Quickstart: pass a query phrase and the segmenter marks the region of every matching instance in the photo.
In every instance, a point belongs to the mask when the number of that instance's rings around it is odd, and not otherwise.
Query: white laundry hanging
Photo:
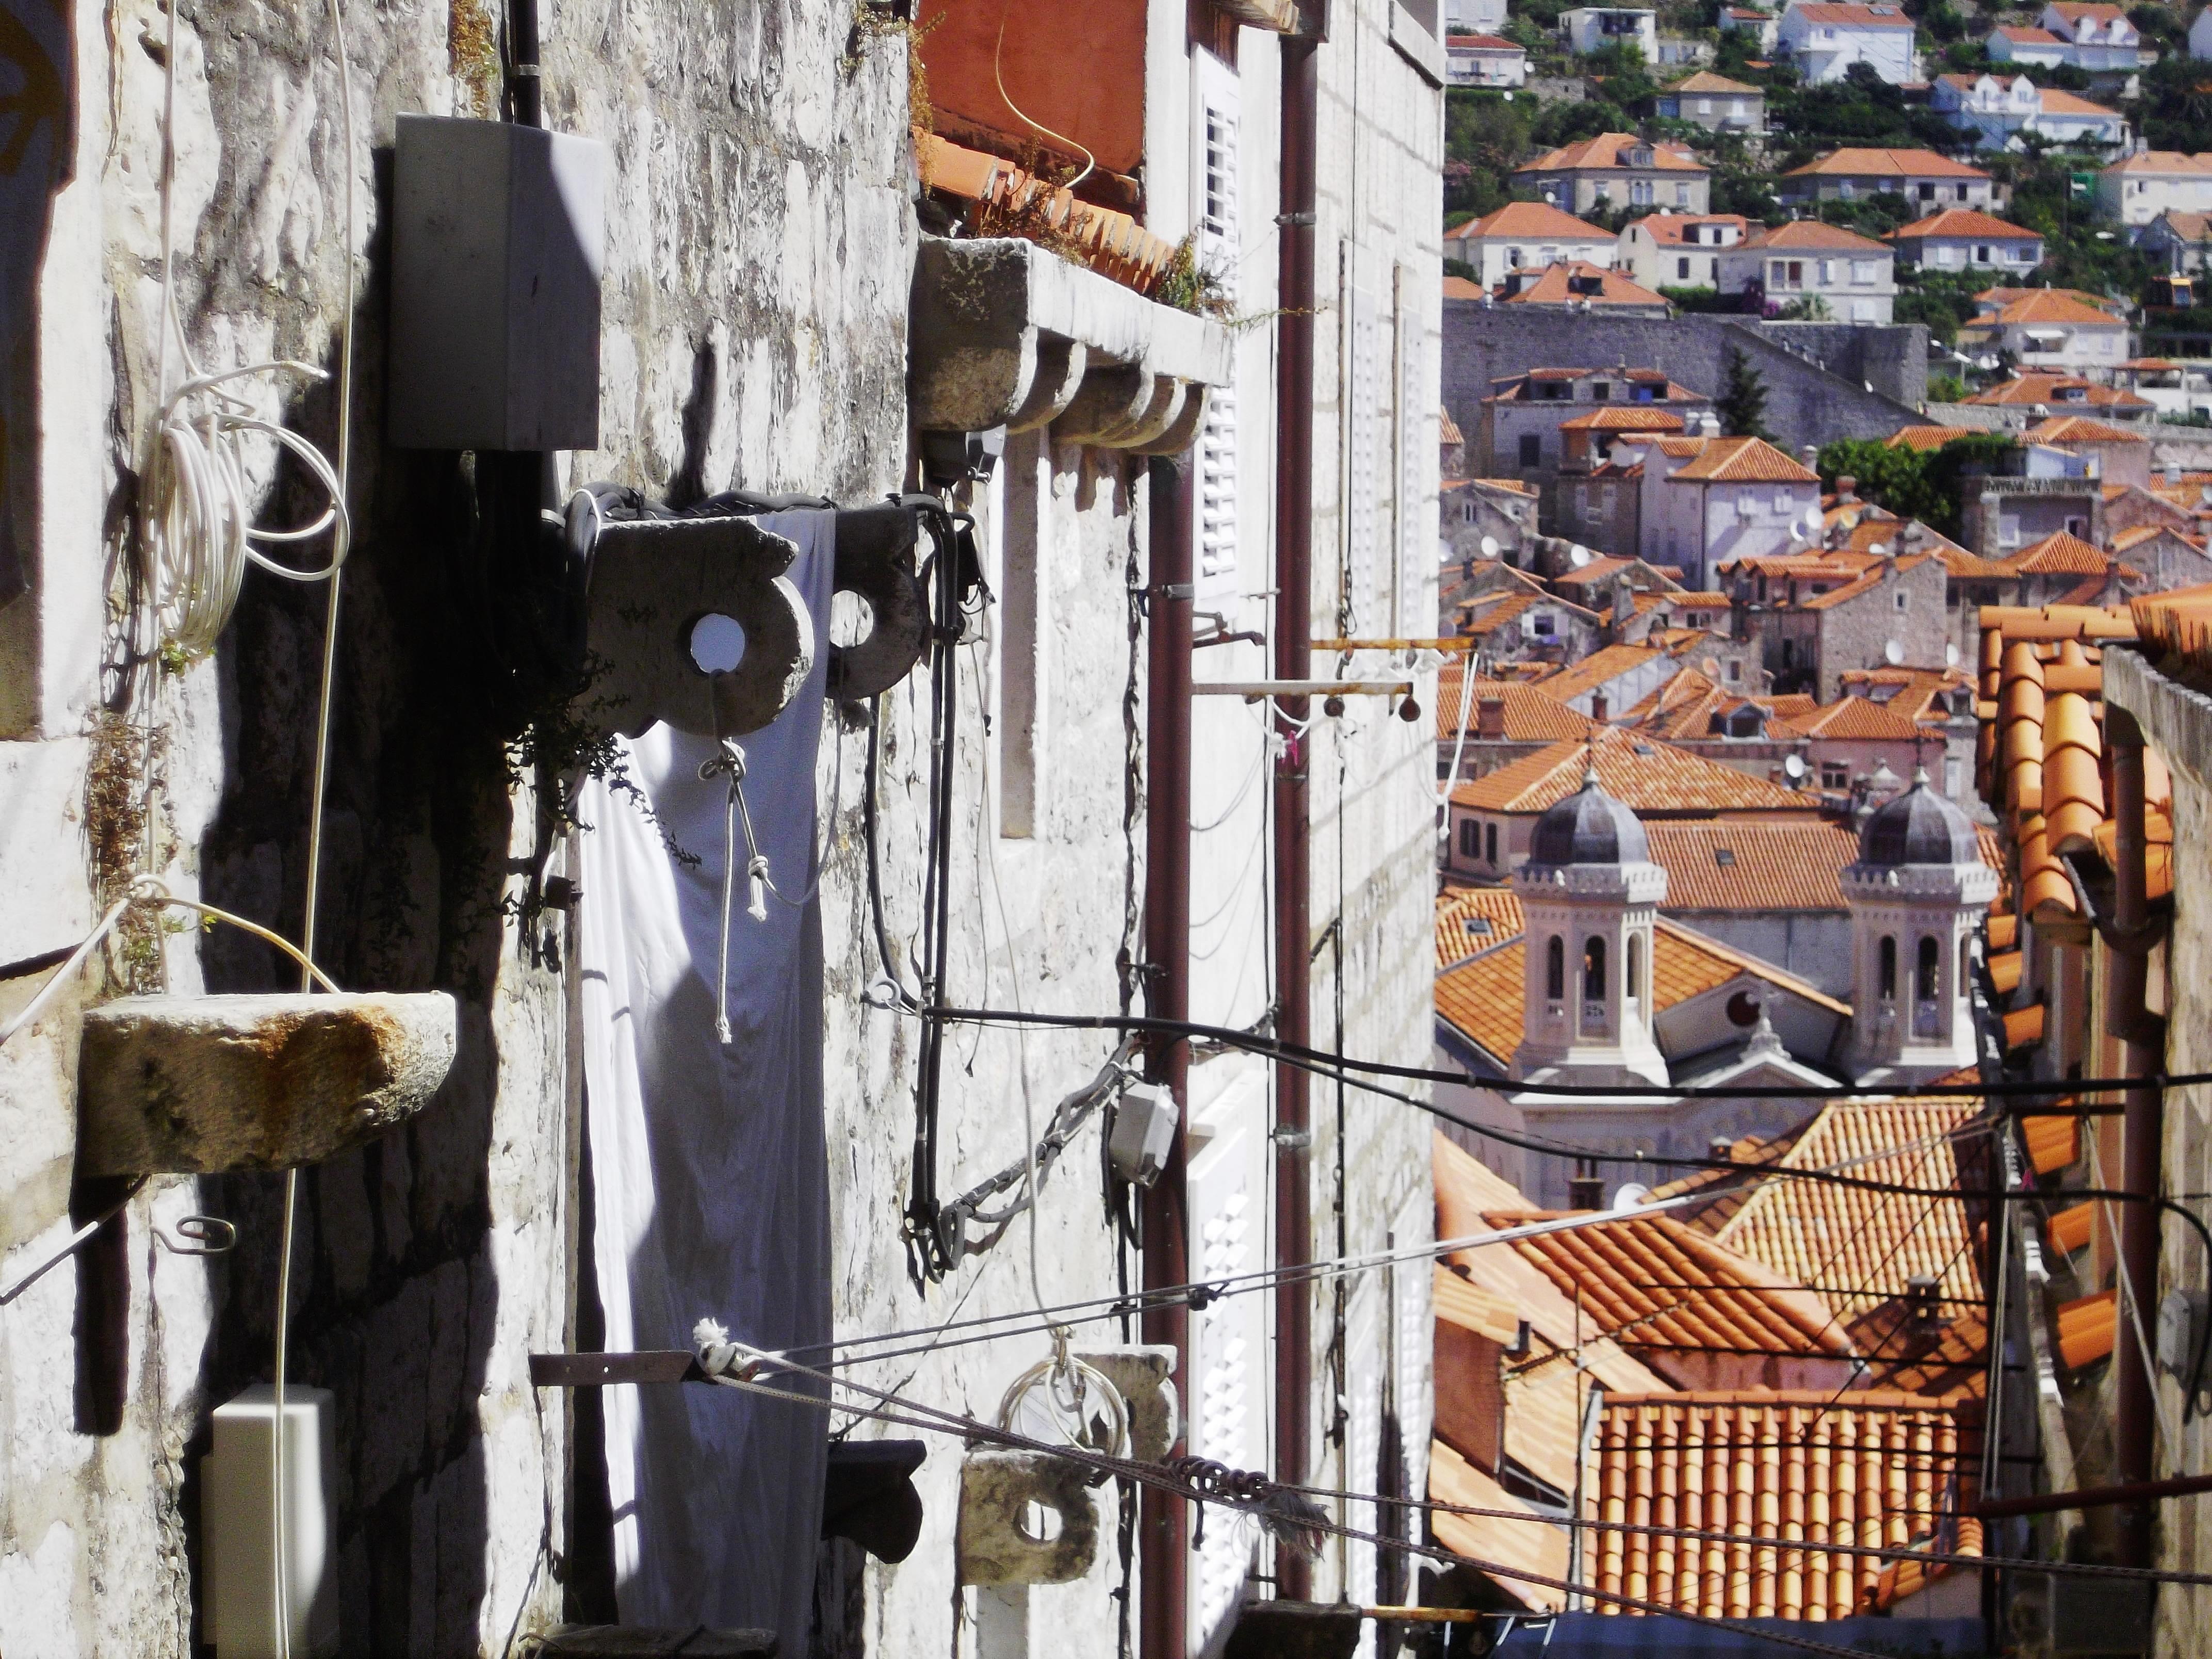
[[[718,1042],[714,1006],[727,781],[697,775],[716,742],[657,725],[621,747],[620,759],[650,809],[595,777],[582,793],[580,845],[582,1024],[596,1219],[593,1244],[608,1351],[689,1348],[694,1322],[711,1315],[743,1340],[770,1349],[820,1344],[830,1338],[829,1212],[822,1093],[822,951],[817,903],[769,902],[764,921],[737,911],[730,930],[729,1046]],[[605,1389],[606,1456],[619,1614],[626,1625],[775,1628],[787,1653],[805,1649],[826,1461],[827,1414],[726,1389],[665,1385]],[[826,652],[781,717],[744,738],[746,800],[775,886],[793,900],[811,892],[816,831],[815,782]],[[800,553],[788,574],[815,618],[827,619],[833,582],[835,513],[809,510],[763,515],[757,523],[796,542]]]

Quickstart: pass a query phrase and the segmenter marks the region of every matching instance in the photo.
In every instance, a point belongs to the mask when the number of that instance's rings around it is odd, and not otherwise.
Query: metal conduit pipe
[[[2124,1066],[2130,1078],[2144,1078],[2163,1068],[2163,1024],[2147,1011],[2148,955],[2153,944],[2148,907],[2143,738],[2138,724],[2127,712],[2107,703],[2106,738],[2111,757],[2116,849],[2107,1007],[2107,1031],[2126,1043]],[[2160,1211],[2152,1202],[2125,1204],[2120,1219],[2120,1266],[2136,1299],[2136,1317],[2120,1316],[2116,1333],[2115,1484],[2126,1487],[2153,1479],[2156,1410],[2148,1354],[2142,1352],[2136,1326],[2154,1323],[2159,1295]],[[2158,1195],[2161,1187],[2162,1094],[2157,1086],[2128,1089],[2124,1105],[2124,1188],[2148,1199]],[[2144,1567],[2152,1562],[2154,1508],[2146,1502],[2123,1505],[2118,1518],[2120,1564]]]
[[[1310,675],[1315,358],[1316,153],[1318,116],[1318,39],[1310,9],[1300,33],[1282,39],[1279,241],[1274,666],[1279,678],[1300,680]],[[1310,697],[1278,699],[1278,729],[1285,741],[1273,779],[1273,933],[1276,1033],[1285,1043],[1310,1043],[1310,888],[1307,744],[1297,726],[1307,717]],[[1303,1485],[1311,1477],[1311,1285],[1286,1278],[1275,1290],[1274,1464],[1279,1480]],[[1274,1254],[1278,1267],[1302,1266],[1312,1259],[1310,1178],[1310,1094],[1307,1073],[1279,1064],[1274,1075]],[[1311,1583],[1310,1565],[1291,1550],[1276,1551],[1276,1595],[1285,1600],[1307,1600]]]
[[[1194,504],[1189,456],[1150,462],[1146,898],[1145,909],[1146,1007],[1160,1018],[1181,1021],[1189,1018],[1190,826]],[[1147,1042],[1147,1075],[1170,1091],[1179,1115],[1170,1154],[1141,1201],[1143,1287],[1150,1292],[1189,1282],[1186,1171],[1189,1044],[1181,1035],[1161,1033]],[[1140,1498],[1140,1652],[1145,1659],[1182,1659],[1187,1626],[1188,1507],[1179,1496],[1147,1486]],[[1148,1308],[1142,1318],[1142,1340],[1175,1347],[1178,1384],[1194,1412],[1198,1403],[1188,1372],[1188,1305],[1180,1299]]]

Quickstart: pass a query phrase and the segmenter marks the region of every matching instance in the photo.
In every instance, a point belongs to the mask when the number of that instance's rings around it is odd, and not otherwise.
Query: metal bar
[[[2212,1474],[2198,1474],[2158,1480],[2067,1491],[1994,1500],[1972,1506],[1971,1512],[1986,1519],[2128,1504],[2146,1504],[2157,1499],[2212,1492]]]
[[[588,1388],[635,1384],[661,1384],[708,1381],[689,1351],[641,1351],[634,1352],[531,1354],[529,1360],[532,1385],[541,1388]]]
[[[1274,666],[1286,680],[1307,672],[1310,655],[1316,374],[1316,270],[1319,100],[1317,33],[1286,34],[1280,42],[1278,274]],[[1284,1042],[1302,1047],[1310,1043],[1310,866],[1308,749],[1299,726],[1308,711],[1303,696],[1277,709],[1277,732],[1285,740],[1274,766],[1272,811],[1275,1030]],[[1311,1475],[1311,1287],[1292,1279],[1275,1289],[1273,1464],[1279,1480],[1305,1485]],[[1278,1267],[1304,1265],[1311,1256],[1310,1169],[1303,1150],[1310,1139],[1310,1078],[1302,1067],[1277,1064],[1273,1077],[1274,1256]],[[1312,1586],[1310,1565],[1297,1551],[1275,1551],[1276,1594],[1286,1600],[1306,1600]]]
[[[1182,1021],[1189,1015],[1190,824],[1194,503],[1191,457],[1151,461],[1148,505],[1151,553],[1147,708],[1147,854],[1145,907],[1146,1008],[1164,1019]],[[1167,1163],[1141,1198],[1141,1273],[1146,1291],[1181,1285],[1188,1280],[1188,1220],[1185,1200],[1189,1043],[1162,1032],[1148,1042],[1147,1075],[1169,1090],[1181,1114]],[[1147,1486],[1139,1498],[1140,1653],[1144,1659],[1181,1659],[1186,1645],[1189,1507],[1171,1493]],[[1140,1323],[1144,1342],[1173,1346],[1178,1378],[1188,1376],[1188,1308],[1181,1299],[1164,1299],[1146,1308]]]
[[[1357,1608],[1358,1616],[1364,1620],[1406,1623],[1477,1623],[1487,1619],[1528,1619],[1533,1615],[1487,1613],[1478,1609],[1408,1606],[1375,1606]]]
[[[1453,651],[1464,652],[1476,649],[1480,641],[1470,636],[1449,636],[1446,637],[1427,637],[1355,639],[1350,638],[1316,639],[1312,641],[1312,648],[1317,652],[1342,652],[1368,649]]]
[[[1298,679],[1265,679],[1247,681],[1206,682],[1192,685],[1193,695],[1237,696],[1252,702],[1265,697],[1297,697],[1360,696],[1401,696],[1412,695],[1413,688],[1411,681],[1322,681]]]

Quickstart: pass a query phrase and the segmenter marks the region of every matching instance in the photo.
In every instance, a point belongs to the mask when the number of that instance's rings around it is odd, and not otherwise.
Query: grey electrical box
[[[398,447],[479,451],[589,450],[598,447],[601,283],[608,149],[597,141],[497,121],[402,114],[397,119],[387,420],[389,440]]]

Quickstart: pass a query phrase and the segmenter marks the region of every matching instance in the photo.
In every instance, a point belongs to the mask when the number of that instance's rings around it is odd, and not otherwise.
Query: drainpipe
[[[1190,799],[1194,513],[1189,456],[1151,460],[1148,508],[1150,550],[1146,889],[1145,904],[1146,1001],[1148,1013],[1181,1022],[1189,1016]],[[1147,1291],[1189,1283],[1185,1191],[1189,1044],[1174,1035],[1162,1035],[1149,1044],[1146,1073],[1172,1094],[1179,1115],[1171,1151],[1158,1176],[1141,1199],[1142,1283]],[[1140,1652],[1144,1659],[1181,1659],[1186,1647],[1187,1508],[1182,1498],[1146,1486],[1140,1498]],[[1143,1314],[1142,1340],[1174,1347],[1183,1396],[1194,1412],[1198,1403],[1188,1374],[1188,1306],[1179,1301]]]
[[[2124,1188],[2137,1198],[2120,1206],[2120,1262],[2136,1302],[2136,1318],[2120,1317],[2116,1334],[2116,1482],[2125,1486],[2153,1479],[2155,1407],[2148,1354],[2142,1353],[2136,1327],[2154,1323],[2158,1302],[2160,1217],[2153,1200],[2161,1189],[2162,1095],[2155,1086],[2128,1089],[2124,1098]],[[2107,1008],[2107,1031],[2125,1042],[2124,1072],[2131,1079],[2144,1079],[2164,1066],[2164,1023],[2147,1012],[2148,955],[2153,942],[2148,914],[2143,738],[2136,720],[2126,711],[2107,703],[2106,740],[2110,748],[2116,837],[2113,908]],[[2120,1510],[2119,1557],[2122,1565],[2150,1566],[2154,1506],[2135,1502]]]
[[[1317,32],[1305,32],[1282,37],[1279,286],[1274,667],[1279,678],[1304,680],[1311,676],[1311,536],[1314,443],[1316,154],[1318,116]],[[1310,889],[1307,744],[1291,727],[1308,715],[1309,698],[1280,698],[1277,722],[1286,744],[1274,768],[1272,834],[1274,871],[1275,1031],[1285,1044],[1310,1044]],[[1311,1471],[1311,1285],[1299,1278],[1279,1279],[1275,1293],[1274,1432],[1276,1475],[1285,1483],[1304,1484]],[[1301,1266],[1311,1261],[1310,1078],[1305,1072],[1279,1064],[1274,1075],[1275,1260],[1279,1268]],[[1276,1551],[1276,1595],[1285,1600],[1308,1600],[1311,1579],[1309,1565],[1292,1551]],[[1304,22],[1310,31],[1317,21],[1310,11]]]

